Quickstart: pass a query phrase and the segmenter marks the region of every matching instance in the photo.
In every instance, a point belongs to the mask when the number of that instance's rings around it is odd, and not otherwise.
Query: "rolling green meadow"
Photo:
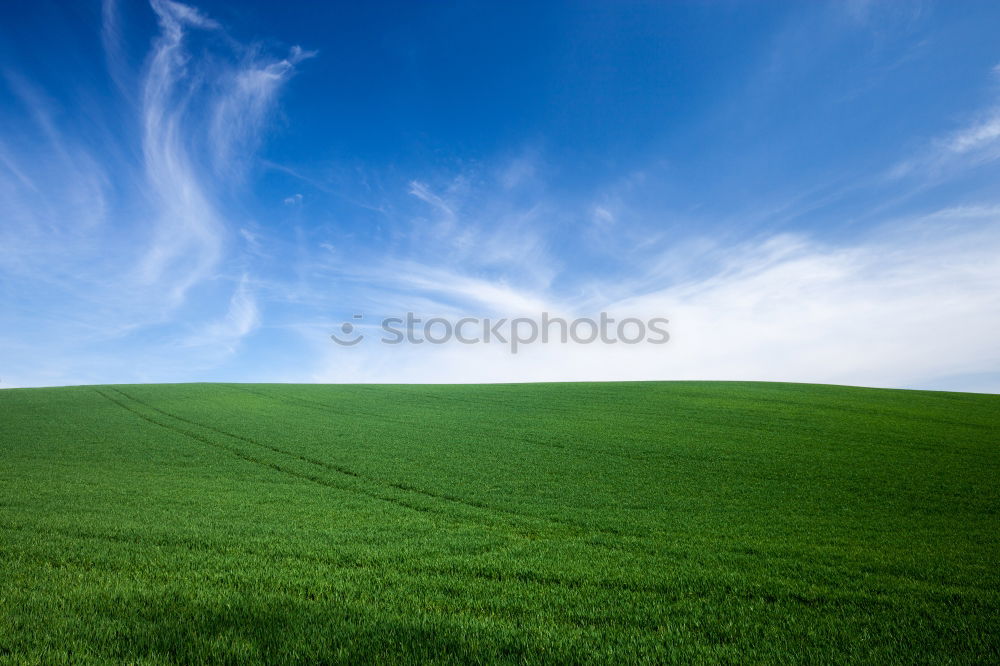
[[[798,662],[973,663],[1000,662],[1000,396],[769,383],[669,382],[438,386],[211,384],[90,386],[0,391],[0,663],[492,662],[698,663]]]

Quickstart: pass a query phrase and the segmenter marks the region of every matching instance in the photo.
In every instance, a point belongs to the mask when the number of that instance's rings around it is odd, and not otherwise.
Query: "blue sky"
[[[1000,4],[989,2],[404,3],[143,2],[6,3],[0,29],[0,387],[152,381],[380,381],[439,382],[637,379],[754,379],[1000,392]],[[360,331],[410,311],[426,316],[629,316],[670,318],[669,345],[535,345],[516,355],[497,345],[335,345],[329,334],[361,312]]]

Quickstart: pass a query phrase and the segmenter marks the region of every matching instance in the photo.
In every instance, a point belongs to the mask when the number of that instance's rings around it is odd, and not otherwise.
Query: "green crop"
[[[123,662],[604,662],[998,662],[1000,653],[1000,396],[784,384],[681,382],[462,386],[140,385],[0,390],[0,663]]]

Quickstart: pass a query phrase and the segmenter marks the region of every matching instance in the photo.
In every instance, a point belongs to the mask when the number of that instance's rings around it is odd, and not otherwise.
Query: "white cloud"
[[[478,272],[480,278],[531,286],[540,290],[551,282],[560,266],[548,250],[545,236],[564,211],[558,210],[541,191],[526,201],[512,199],[503,182],[496,188],[481,185],[486,180],[480,169],[468,169],[434,189],[422,180],[410,181],[408,193],[427,206],[418,206],[417,215],[406,220],[398,232],[407,252],[406,261],[453,271],[469,273]],[[395,264],[395,257],[381,257],[375,263]],[[431,217],[423,217],[427,207],[433,212]]]
[[[450,221],[454,219],[455,213],[452,207],[440,196],[436,194],[424,183],[417,181],[412,181],[409,185],[409,193],[438,210]]]
[[[143,130],[142,144],[151,197],[160,211],[153,234],[152,245],[141,262],[139,274],[144,283],[171,282],[168,293],[172,304],[178,304],[192,285],[206,277],[221,255],[224,224],[210,201],[188,151],[187,143],[190,133],[185,112],[195,82],[187,78],[189,58],[182,48],[186,28],[215,29],[217,25],[192,8],[167,0],[151,0],[162,32],[154,46],[143,87],[142,108]]]
[[[1000,109],[993,112],[984,120],[958,131],[945,142],[945,149],[949,152],[955,154],[964,154],[988,147],[1000,138]]]
[[[261,56],[253,49],[238,68],[219,74],[219,84],[224,90],[214,101],[211,130],[208,135],[212,146],[211,154],[216,170],[232,178],[241,177],[246,169],[245,156],[251,149],[256,148],[261,138],[260,131],[268,115],[273,108],[277,93],[294,72],[294,65],[316,55],[315,51],[304,52],[299,46],[294,46],[285,58],[278,60]]]
[[[210,350],[230,354],[235,352],[241,340],[260,326],[260,315],[255,295],[250,289],[248,276],[244,275],[230,298],[228,310],[221,320],[206,325],[202,330],[186,339],[183,346],[192,347],[205,347]]]
[[[210,276],[225,252],[228,223],[220,211],[216,191],[228,191],[240,180],[245,164],[259,144],[261,129],[281,85],[289,78],[296,63],[315,54],[295,46],[285,59],[275,60],[260,56],[255,49],[246,49],[239,63],[196,62],[184,47],[190,30],[217,31],[221,26],[195,9],[170,0],[151,0],[162,31],[154,46],[142,89],[143,149],[150,196],[158,210],[150,248],[140,263],[139,276],[144,283],[168,283],[169,304],[178,305],[191,287]],[[214,175],[199,167],[209,161],[217,166]]]
[[[592,215],[593,220],[599,227],[607,227],[614,224],[616,220],[614,214],[607,208],[603,206],[596,206],[593,208]]]
[[[328,345],[326,367],[312,378],[317,381],[485,382],[513,381],[713,379],[819,382],[881,386],[933,387],[953,374],[1000,373],[1000,351],[995,342],[1000,323],[1000,208],[949,209],[924,218],[894,224],[854,246],[828,246],[805,237],[780,236],[722,251],[726,258],[711,276],[667,285],[619,301],[591,302],[577,314],[593,316],[602,309],[617,317],[669,317],[672,340],[666,345],[532,345],[513,357],[503,345],[387,346],[371,341],[351,349]],[[513,290],[496,295],[471,278],[444,276],[409,279],[404,285],[450,302],[459,296],[487,302],[511,316],[543,310],[565,312],[565,305]]]
[[[1000,106],[982,115],[980,119],[931,142],[928,148],[914,156],[896,163],[888,173],[890,179],[914,177],[924,181],[937,181],[1000,159]]]
[[[942,136],[933,139],[923,151],[894,165],[888,174],[891,179],[915,176],[925,180],[934,180],[946,175],[977,167],[1000,159],[1000,105],[995,105],[979,112],[973,119],[969,120],[962,126]],[[998,72],[999,65],[993,68],[994,73]]]

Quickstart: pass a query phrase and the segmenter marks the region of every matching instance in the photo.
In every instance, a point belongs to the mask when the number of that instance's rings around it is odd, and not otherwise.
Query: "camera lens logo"
[[[336,343],[343,346],[354,346],[363,340],[364,336],[359,333],[353,338],[349,337],[354,333],[355,327],[351,322],[345,322],[341,325],[340,330],[347,339],[343,339],[336,333],[331,334],[331,339]],[[362,319],[364,314],[357,314],[353,315],[353,319]]]

